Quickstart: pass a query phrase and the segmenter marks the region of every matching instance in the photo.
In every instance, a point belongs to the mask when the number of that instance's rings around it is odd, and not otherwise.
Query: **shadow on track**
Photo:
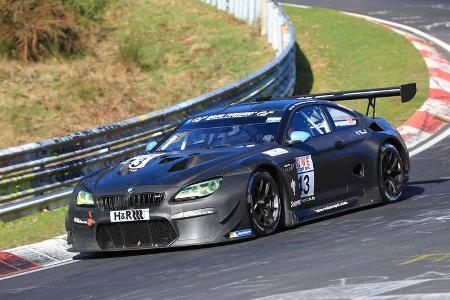
[[[307,58],[300,48],[296,42],[296,83],[295,83],[293,95],[298,95],[309,94],[312,88],[314,80],[313,72],[312,71],[311,66]]]
[[[93,252],[79,253],[72,258],[75,260],[88,260],[97,259],[114,258],[136,256],[140,256],[154,254],[160,254],[178,252],[182,252],[192,250],[201,249],[205,249],[230,245],[242,243],[250,241],[255,239],[254,236],[253,238],[224,242],[212,244],[196,245],[192,246],[181,246],[170,248],[143,249],[130,250],[103,252]]]

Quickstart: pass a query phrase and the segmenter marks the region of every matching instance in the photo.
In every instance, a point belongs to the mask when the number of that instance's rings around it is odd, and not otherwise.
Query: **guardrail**
[[[292,24],[277,3],[270,0],[203,0],[205,2],[226,11],[251,24],[260,23],[262,33],[277,51],[276,57],[264,67],[236,82],[210,92],[163,109],[96,128],[10,148],[0,149],[0,220],[7,221],[45,208],[52,209],[66,203],[74,185],[85,175],[100,169],[116,164],[129,158],[143,153],[147,141],[151,138],[160,137],[174,129],[179,123],[190,116],[209,108],[252,100],[258,97],[271,95],[276,96],[287,96],[292,94],[295,82],[295,34]]]

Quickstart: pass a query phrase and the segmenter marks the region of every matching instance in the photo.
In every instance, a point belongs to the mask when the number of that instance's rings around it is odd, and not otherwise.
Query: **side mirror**
[[[311,136],[309,133],[302,131],[295,131],[291,133],[290,138],[287,142],[290,146],[291,145],[302,142],[305,142],[311,138]]]
[[[155,140],[150,140],[146,146],[145,152],[146,154],[149,153],[156,147],[157,143]]]

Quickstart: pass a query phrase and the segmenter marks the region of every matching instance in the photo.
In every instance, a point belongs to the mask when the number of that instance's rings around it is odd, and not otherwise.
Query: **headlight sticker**
[[[204,197],[208,196],[212,194],[218,190],[224,178],[216,178],[189,185],[182,189],[175,197],[176,200],[192,199]]]
[[[79,206],[94,206],[95,204],[94,197],[91,193],[81,189],[78,193],[76,199],[76,204]]]

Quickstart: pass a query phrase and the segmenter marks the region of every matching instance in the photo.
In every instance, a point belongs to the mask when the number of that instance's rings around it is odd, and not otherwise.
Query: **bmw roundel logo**
[[[132,193],[134,190],[135,189],[131,187],[127,189],[127,191],[128,193]]]

